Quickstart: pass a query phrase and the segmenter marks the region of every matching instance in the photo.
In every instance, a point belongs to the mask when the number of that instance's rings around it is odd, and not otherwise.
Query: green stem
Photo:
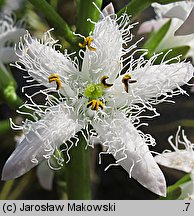
[[[18,185],[17,186],[8,197],[9,200],[14,200],[18,199],[18,198],[22,193],[25,189],[32,179],[32,177],[31,173],[32,172],[26,174],[26,175],[22,177]]]
[[[6,181],[4,185],[2,190],[1,191],[0,196],[0,200],[6,200],[11,190],[14,183],[14,180],[8,180],[10,181]]]
[[[3,89],[7,86],[11,84],[12,84],[15,88],[17,84],[16,83],[12,75],[2,63],[0,63],[0,88]]]
[[[132,19],[134,19],[143,11],[147,8],[154,2],[156,2],[162,4],[166,4],[174,2],[180,1],[182,0],[142,0],[144,1],[140,0],[131,0],[127,6],[121,9],[118,13],[119,17],[121,15],[125,12],[129,15],[132,15]]]
[[[167,189],[167,196],[165,197],[160,197],[159,200],[174,200],[179,198],[181,194],[181,191],[180,186],[185,183],[191,180],[190,174],[187,174],[180,179],[173,185],[169,186]]]
[[[59,0],[47,0],[47,1],[53,8],[54,9],[56,10],[57,9],[58,1]]]
[[[0,7],[2,7],[4,5],[5,1],[6,0],[0,0]]]
[[[75,44],[76,42],[76,37],[73,33],[68,25],[63,19],[54,9],[46,0],[29,0],[35,7],[35,8],[40,10],[44,15],[52,24],[55,29],[55,30],[58,34],[59,35],[65,38],[67,42],[68,42],[71,44]]]
[[[79,142],[77,147],[73,146],[70,151],[70,160],[68,164],[67,165],[67,187],[68,199],[71,200],[87,200],[91,199],[91,193],[90,172],[90,153],[89,149],[85,149],[86,145],[86,141],[81,133],[78,134],[79,138]]]
[[[0,100],[4,102],[11,108],[17,108],[22,104],[22,100],[17,96],[16,91],[17,85],[11,73],[5,68],[3,64],[0,64]]]
[[[10,121],[8,120],[2,120],[4,121],[0,121],[0,134],[4,134],[11,129],[10,126]]]
[[[76,28],[77,33],[79,33],[87,37],[92,30],[93,32],[94,26],[95,25],[88,21],[87,20],[89,17],[92,21],[97,22],[99,19],[99,12],[95,6],[94,6],[93,2],[96,4],[99,9],[101,9],[102,1],[103,0],[76,0],[77,8],[77,30]]]
[[[70,151],[70,160],[67,166],[67,189],[68,199],[73,200],[87,200],[91,199],[91,194],[90,171],[90,151],[87,149],[85,149],[86,145],[87,145],[82,133],[79,133],[79,142],[77,147],[73,146]],[[98,10],[93,3],[94,2],[100,10],[102,4],[102,0],[76,0],[77,6],[77,25],[76,32],[84,36],[88,36],[90,32],[94,30],[94,24],[86,20],[89,18],[93,21],[98,22],[100,14]]]
[[[15,109],[19,108],[23,103],[23,100],[19,97],[16,95],[16,98],[14,100],[7,98],[6,97],[5,102],[10,108]]]

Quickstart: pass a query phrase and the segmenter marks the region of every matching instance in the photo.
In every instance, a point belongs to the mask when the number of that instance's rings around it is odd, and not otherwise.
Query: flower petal
[[[4,47],[0,49],[0,61],[5,64],[8,63],[15,62],[18,58],[16,54],[15,53],[14,48],[10,47]]]
[[[8,14],[8,13],[12,13],[11,12],[19,9],[22,5],[22,2],[23,4],[25,0],[18,0],[12,1],[14,0],[6,0],[5,3],[2,8],[3,11]]]
[[[92,36],[93,40],[92,45],[97,50],[93,51],[86,49],[84,56],[82,68],[82,73],[81,75],[87,78],[91,78],[94,82],[94,80],[99,81],[100,78],[105,75],[108,76],[110,81],[114,80],[121,70],[121,58],[124,53],[123,45],[130,41],[131,37],[130,30],[133,27],[129,23],[129,18],[126,14],[122,18],[120,26],[118,25],[115,17],[110,16],[104,17],[104,19],[96,23],[95,26],[94,32]]]
[[[188,173],[193,172],[194,168],[194,156],[193,143],[190,142],[190,141],[185,134],[184,130],[183,129],[180,133],[181,127],[179,126],[174,140],[175,144],[172,142],[173,136],[169,136],[168,140],[171,146],[174,150],[175,151],[171,152],[168,150],[164,151],[162,154],[155,156],[155,158],[156,162],[162,165],[167,167],[172,168],[183,171]],[[181,144],[181,149],[179,149],[179,147]],[[183,148],[184,145],[184,150]],[[194,180],[194,175],[193,178]]]
[[[176,6],[175,6],[168,11],[163,15],[165,18],[176,18],[180,19],[184,21],[185,20],[187,16],[187,12],[184,8],[179,5],[178,5]]]
[[[43,161],[37,168],[37,173],[36,171],[38,179],[38,180],[42,188],[46,190],[52,190],[53,184],[54,175],[54,171],[49,167],[47,161]]]
[[[160,155],[155,156],[155,161],[161,165],[171,168],[172,168],[183,171],[189,173],[194,169],[194,152],[192,151],[182,150],[178,150],[174,152],[169,152],[163,153]]]
[[[52,38],[49,31],[44,34],[41,40],[36,39],[32,38],[28,32],[20,42],[18,46],[19,50],[17,54],[19,59],[16,63],[16,67],[23,70],[29,72],[30,76],[43,85],[47,87],[54,87],[56,90],[56,83],[49,83],[48,76],[55,74],[59,75],[60,79],[62,83],[62,88],[64,95],[66,92],[67,96],[74,96],[75,94],[71,88],[72,82],[76,78],[79,71],[78,67],[75,62],[72,61],[67,53],[63,54],[56,50],[57,45],[56,43],[57,41]]]
[[[59,147],[63,143],[75,135],[75,133],[81,129],[81,126],[77,123],[69,112],[64,106],[65,105],[61,104],[60,105],[52,107],[48,110],[47,110],[42,118],[36,122],[30,123],[27,121],[24,125],[24,133],[27,133],[25,137],[21,143],[17,146],[15,150],[9,158],[6,163],[3,169],[2,176],[2,180],[6,180],[16,178],[22,175],[31,169],[39,163],[45,159],[49,159],[52,155],[57,147]]]
[[[184,199],[194,200],[194,171],[192,171],[190,177],[191,177],[191,181],[185,183],[181,185],[180,186],[181,190],[181,194],[179,198],[179,199],[183,200]]]
[[[132,72],[132,78],[138,81],[135,83],[133,87],[131,84],[131,90],[132,88],[134,94],[137,95],[143,99],[146,100],[153,97],[159,97],[168,92],[171,92],[171,90],[175,89],[182,85],[186,84],[193,76],[194,69],[191,63],[175,63],[174,64],[166,65],[167,64],[154,65],[150,66],[149,64],[140,69],[138,69]],[[154,84],[154,89],[153,86],[153,82]]]
[[[2,13],[0,15],[0,47],[6,46],[5,45],[5,43],[10,42],[18,42],[20,37],[24,35],[25,33],[25,29],[22,28],[18,26],[18,27],[16,26],[14,21],[11,15],[6,14]]]
[[[163,63],[159,65],[151,65],[151,59],[144,67],[140,67],[133,71],[128,71],[131,75],[132,79],[138,82],[129,84],[128,85],[129,88],[127,93],[124,88],[124,84],[122,82],[122,76],[119,77],[115,82],[111,90],[114,96],[116,106],[135,104],[145,102],[149,102],[158,103],[166,98],[179,94],[184,92],[180,90],[180,86],[186,84],[193,76],[194,67],[189,63],[175,63],[167,65]],[[162,95],[164,98],[159,99]]]
[[[193,42],[194,39],[193,34],[188,33],[192,33],[193,25],[192,26],[192,19],[188,18],[189,14],[194,6],[194,2],[192,1],[180,1],[178,2],[162,5],[161,5],[157,3],[153,3],[152,5],[154,8],[157,15],[157,20],[159,21],[162,17],[163,19],[167,13],[168,16],[169,12],[175,11],[171,13],[170,13],[172,18],[170,27],[167,33],[163,39],[158,45],[155,51],[157,53],[167,49],[170,49],[179,46],[190,46],[190,49],[186,56],[189,57],[194,57]],[[175,12],[176,12],[177,7],[180,9],[177,13],[173,13]],[[187,24],[183,24],[185,19]],[[191,21],[188,22],[187,19]],[[175,31],[178,29],[178,32]]]
[[[143,22],[140,26],[138,30],[138,34],[143,34],[150,33],[152,31],[157,31],[166,23],[168,19],[162,18],[158,20],[152,20]]]
[[[179,2],[175,2],[167,4],[152,3],[151,5],[154,9],[157,16],[157,18],[161,18],[166,17],[172,18],[185,19],[188,15],[192,9],[193,5],[194,7],[194,2],[192,1],[177,1]]]
[[[2,34],[0,36],[0,47],[4,46],[6,42],[15,42],[15,43],[19,41],[20,37],[24,35],[26,31],[24,30],[26,29],[20,28],[13,27],[15,28],[11,29],[10,29],[6,31]]]
[[[102,10],[102,15],[103,13],[104,17],[115,14],[114,6],[113,6],[112,2],[110,3]],[[101,18],[104,18],[102,16],[101,14]]]
[[[192,46],[194,38],[193,35],[180,36],[176,36],[175,33],[176,29],[178,29],[182,24],[184,22],[178,19],[173,19],[172,18],[170,27],[168,31],[162,40],[158,45],[155,51],[157,53],[163,51],[163,50],[173,48],[179,46],[190,46],[190,49],[192,49]],[[187,56],[191,56],[190,51],[189,49],[189,53],[188,51]]]
[[[194,16],[194,8],[193,8],[189,15],[183,24],[176,30],[175,34],[176,36],[181,35],[185,35],[194,34],[194,28],[193,24]]]
[[[115,157],[117,161],[116,163],[121,165],[126,171],[142,185],[158,195],[165,196],[166,192],[166,188],[165,179],[160,169],[156,163],[153,157],[148,148],[148,144],[152,144],[156,141],[149,135],[145,135],[134,127],[130,121],[130,120],[123,116],[118,112],[114,119],[109,119],[103,122],[93,123],[93,127],[99,135],[99,138],[103,141],[103,145],[107,146],[107,153],[111,154]]]

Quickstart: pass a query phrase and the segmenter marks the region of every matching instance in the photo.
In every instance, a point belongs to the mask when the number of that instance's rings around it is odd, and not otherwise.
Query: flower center
[[[114,85],[106,82],[106,80],[110,77],[106,76],[104,76],[100,79],[100,83],[97,84],[93,83],[88,84],[84,92],[84,94],[89,100],[88,104],[87,105],[88,109],[90,106],[92,110],[96,110],[97,111],[99,107],[102,109],[104,108],[104,105],[101,98],[102,98],[103,95],[105,90],[106,89]]]
[[[87,105],[87,108],[91,107],[92,110],[96,110],[97,111],[99,107],[102,109],[104,108],[104,106],[101,100],[98,99],[101,98],[103,94],[103,88],[102,84],[97,84],[91,83],[89,84],[88,84],[85,90],[84,95],[89,98],[89,101]]]
[[[89,35],[88,37],[86,37],[83,43],[79,43],[79,45],[81,48],[85,48],[87,46],[90,51],[96,51],[96,48],[92,47],[91,44],[93,40],[93,37],[92,39]]]
[[[103,86],[101,84],[97,84],[91,83],[89,84],[88,84],[85,90],[84,95],[89,98],[89,100],[101,98],[103,94]]]

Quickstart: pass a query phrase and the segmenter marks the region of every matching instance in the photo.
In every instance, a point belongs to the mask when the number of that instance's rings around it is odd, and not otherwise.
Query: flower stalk
[[[0,0],[0,7],[4,4],[5,0]]]
[[[79,33],[85,36],[88,36],[90,32],[94,29],[94,24],[90,23],[92,22],[87,21],[87,20],[89,17],[92,21],[97,22],[99,18],[99,12],[95,6],[94,7],[93,1],[99,9],[100,7],[101,9],[102,1],[103,0],[78,0],[76,1],[77,7],[77,33]],[[86,9],[87,7],[87,11]]]
[[[0,200],[4,200],[8,199],[9,194],[13,186],[15,180],[10,180],[6,182],[5,183],[1,191],[0,196]]]
[[[4,68],[0,67],[0,78],[1,76],[0,83],[0,97],[1,101],[5,102],[11,108],[17,108],[22,104],[22,100],[17,96],[16,91],[16,83],[14,79],[10,73]]]
[[[0,134],[4,134],[12,128],[10,128],[10,124],[9,120],[4,120],[0,121]]]
[[[83,133],[78,133],[79,141],[78,145],[77,146],[73,146],[70,151],[70,157],[71,157],[70,161],[67,165],[67,187],[68,199],[71,200],[90,200],[91,198],[91,194],[90,173],[90,165],[89,167],[90,161],[90,151],[89,149],[85,149],[86,145],[87,145],[85,139],[82,134]]]
[[[46,0],[29,0],[31,3],[32,4],[44,14],[46,18],[50,21],[55,29],[56,33],[58,33],[58,35],[63,37],[67,40],[66,41],[70,43],[71,45],[75,43],[76,39],[76,37],[73,33],[68,25],[62,18],[54,9]]]
[[[67,165],[67,185],[68,199],[73,200],[77,199],[80,200],[87,200],[91,199],[91,194],[90,175],[89,158],[90,160],[89,153],[91,151],[85,149],[86,143],[85,139],[81,133],[79,133],[79,142],[77,147],[75,146],[71,149],[70,154],[71,152],[71,160]],[[89,16],[91,20],[97,22],[99,18],[99,12],[95,6],[91,3],[94,2],[100,9],[102,4],[102,0],[78,0],[76,1],[77,7],[77,32],[85,36],[88,36],[90,32],[94,29],[94,25],[90,22],[87,20]],[[84,9],[87,8],[87,10]],[[79,181],[78,179],[79,176]]]

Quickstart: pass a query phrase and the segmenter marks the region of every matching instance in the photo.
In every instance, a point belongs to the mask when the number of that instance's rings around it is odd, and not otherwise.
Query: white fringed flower
[[[186,136],[184,132],[184,129],[180,135],[180,128],[179,126],[175,139],[175,144],[172,143],[173,136],[169,136],[169,142],[174,151],[166,150],[160,155],[155,156],[155,161],[161,165],[183,171],[187,173],[190,173],[191,179],[191,181],[183,184],[181,187],[182,193],[179,199],[194,199],[194,144],[189,141]]]
[[[194,39],[194,34],[187,35],[187,34],[183,35],[179,29],[189,15],[194,5],[194,1],[178,1],[180,2],[176,2],[163,5],[157,3],[153,3],[152,6],[154,9],[156,13],[156,19],[144,22],[140,27],[139,29],[139,33],[147,33],[153,31],[151,30],[156,31],[165,23],[170,19],[171,19],[171,23],[169,28],[165,36],[162,40],[158,45],[155,51],[155,52],[159,52],[163,50],[173,48],[179,46],[190,46],[190,50],[187,54],[187,56],[194,58],[194,45],[193,47]],[[190,26],[186,25],[188,29],[193,29],[193,25],[191,23]],[[176,31],[180,35],[175,35]]]
[[[31,104],[27,103],[24,106],[33,110],[35,121],[26,120],[21,128],[25,134],[25,138],[12,154],[6,163],[3,170],[2,179],[6,180],[20,176],[45,159],[49,159],[54,152],[63,143],[70,140],[71,146],[66,145],[66,150],[67,154],[72,145],[77,145],[78,140],[75,134],[82,129],[88,132],[88,143],[93,146],[94,140],[98,140],[106,149],[106,154],[112,154],[116,160],[116,165],[119,164],[133,177],[145,187],[157,194],[165,196],[166,190],[165,180],[162,173],[151,154],[148,147],[150,145],[155,145],[155,140],[148,134],[144,134],[138,129],[140,120],[143,117],[151,118],[159,113],[151,106],[167,100],[174,95],[185,93],[180,86],[185,84],[190,80],[193,75],[193,68],[191,64],[187,63],[180,63],[178,58],[176,63],[171,64],[163,59],[160,65],[153,65],[157,56],[155,56],[148,61],[144,59],[144,54],[137,60],[134,59],[136,44],[129,47],[126,45],[133,39],[130,30],[132,27],[129,23],[129,17],[125,14],[117,19],[116,15],[106,16],[102,14],[103,18],[99,22],[95,23],[95,28],[93,34],[83,38],[84,42],[79,44],[82,47],[86,47],[86,51],[80,50],[79,54],[83,61],[81,70],[79,70],[78,60],[65,52],[65,54],[60,53],[57,49],[57,42],[50,36],[50,31],[46,32],[41,40],[32,38],[28,32],[18,46],[20,50],[18,53],[19,59],[16,64],[17,67],[28,72],[29,76],[27,77],[31,87],[35,85],[43,85],[48,88],[41,92],[46,96],[47,105],[38,105],[33,102],[32,97],[29,97]],[[142,113],[147,110],[152,111],[153,116],[146,116]],[[59,93],[57,98],[48,93],[52,92]],[[88,125],[92,125],[93,129],[89,129]],[[60,165],[63,159],[59,157]],[[40,82],[34,84],[34,80]],[[131,51],[132,55],[128,55]]]
[[[47,163],[47,160],[43,160],[37,167],[36,172],[37,178],[41,187],[46,190],[52,190],[53,186],[54,172],[52,169],[51,170]],[[23,133],[20,135],[18,135],[14,137],[14,139],[16,143],[16,147],[20,144],[25,137]]]
[[[19,40],[19,38],[25,34],[25,30],[22,28],[18,26],[18,28],[15,24],[15,22],[10,15],[8,15],[0,13],[0,67],[6,70],[3,64],[14,62],[18,59],[16,54],[15,53],[13,45],[13,43],[17,43]]]

